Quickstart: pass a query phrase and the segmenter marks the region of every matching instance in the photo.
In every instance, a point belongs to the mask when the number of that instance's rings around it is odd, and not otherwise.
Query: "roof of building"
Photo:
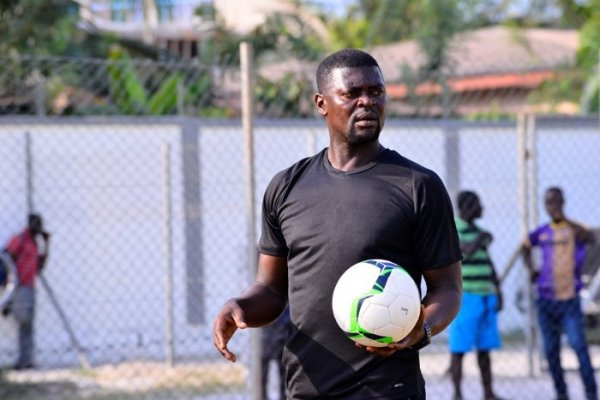
[[[573,65],[578,44],[578,31],[568,30],[533,28],[521,29],[495,26],[461,33],[451,41],[449,56],[451,63],[451,76],[458,77],[481,75],[549,70],[555,70],[561,67]],[[414,70],[424,62],[424,55],[415,41],[405,41],[372,49],[371,53],[378,61],[387,82],[398,82],[401,78],[401,68],[403,64]]]
[[[534,28],[510,28],[499,26],[493,26],[458,34],[451,43],[449,57],[452,61],[450,73],[454,91],[480,90],[509,87],[535,87],[551,76],[550,72],[574,65],[576,52],[578,47],[578,31],[569,30]],[[386,81],[392,92],[392,97],[402,97],[404,87],[398,84],[402,82],[402,69],[404,65],[414,71],[424,62],[425,58],[416,41],[410,40],[373,48],[369,51],[378,61]],[[266,66],[260,69],[263,75],[276,79],[290,72],[309,76],[313,79],[316,63],[307,63],[292,59],[280,63]]]

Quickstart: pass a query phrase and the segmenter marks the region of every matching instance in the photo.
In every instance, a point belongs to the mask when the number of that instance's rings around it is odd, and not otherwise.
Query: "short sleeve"
[[[415,239],[416,255],[419,266],[424,269],[432,269],[448,265],[462,259],[452,204],[448,194],[441,180],[435,173],[431,172],[428,176],[421,180],[415,188],[415,206],[416,210]]]
[[[10,239],[6,248],[7,251],[14,256],[15,255],[20,251],[20,247],[23,247],[20,245],[21,241],[19,234]]]
[[[286,256],[289,252],[284,238],[281,229],[278,216],[278,201],[281,195],[282,179],[281,174],[277,174],[272,180],[266,190],[263,198],[262,209],[262,229],[258,247],[260,253],[276,256]]]
[[[529,233],[528,238],[529,243],[532,247],[537,246],[540,244],[540,233],[542,232],[543,228],[544,227],[541,227]]]

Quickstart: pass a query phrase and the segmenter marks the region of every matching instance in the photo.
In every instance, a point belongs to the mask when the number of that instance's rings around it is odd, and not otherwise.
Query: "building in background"
[[[574,114],[579,111],[579,104],[537,96],[550,80],[558,81],[573,72],[579,41],[577,30],[536,28],[510,28],[502,26],[493,26],[457,34],[451,42],[442,76],[425,76],[423,69],[426,59],[417,41],[409,40],[369,49],[379,61],[386,80],[390,102],[390,112],[394,115],[418,117],[471,117],[475,118],[504,117],[523,112]],[[79,0],[82,23],[91,28],[144,42],[178,58],[189,59],[196,57],[203,43],[207,43],[215,28],[213,20],[203,19],[196,15],[196,9],[207,5],[214,6],[225,27],[244,35],[264,22],[273,13],[293,13],[327,41],[327,31],[322,21],[311,12],[311,5],[331,11],[334,0],[315,0],[300,7],[292,0]],[[258,74],[276,84],[286,76],[294,76],[309,82],[313,81],[316,64],[289,57],[283,61],[259,66]],[[221,84],[228,98],[239,98],[239,83],[235,77]]]
[[[261,24],[273,13],[299,13],[303,19],[314,30],[325,37],[326,29],[321,20],[304,8],[300,8],[295,2],[282,0],[109,0],[78,0],[81,18],[87,27],[113,33],[125,38],[142,41],[147,44],[158,46],[171,54],[185,58],[192,58],[196,56],[200,43],[214,27],[210,21],[204,21],[196,15],[196,9],[202,6],[212,4],[227,28],[242,34],[248,33]],[[313,5],[324,5],[329,2],[323,0],[312,1]]]
[[[441,99],[446,89],[452,108],[452,114],[470,115],[492,111],[504,114],[516,114],[520,112],[549,112],[550,105],[531,100],[530,95],[545,82],[571,70],[575,65],[575,58],[579,43],[577,30],[530,28],[513,29],[501,26],[493,26],[458,34],[451,43],[448,57],[449,63],[445,71],[445,87],[435,82],[418,83],[413,87],[403,71],[412,71],[412,76],[417,75],[424,62],[424,57],[415,41],[406,41],[374,48],[372,53],[378,59],[388,84],[388,93],[395,111],[401,114],[414,114],[414,98],[432,116],[444,116]],[[554,111],[563,114],[572,114],[578,111],[578,104],[564,102],[554,106]]]
[[[79,0],[80,8],[80,16],[86,28],[112,33],[124,38],[142,41],[147,44],[166,50],[171,54],[185,58],[193,58],[198,52],[198,42],[205,28],[199,18],[194,18],[195,10],[200,6],[210,2],[210,0]]]
[[[502,116],[528,112],[574,114],[578,112],[579,105],[567,101],[551,105],[530,97],[547,81],[573,70],[579,41],[577,31],[539,28],[507,28],[500,25],[459,33],[451,42],[448,56],[449,64],[444,69],[444,85],[432,80],[420,80],[425,59],[417,41],[411,40],[375,47],[370,51],[378,61],[385,77],[389,100],[388,111],[395,115],[422,117],[472,116],[496,114]],[[290,59],[283,62],[262,67],[259,73],[275,81],[290,72],[312,79],[317,65]]]

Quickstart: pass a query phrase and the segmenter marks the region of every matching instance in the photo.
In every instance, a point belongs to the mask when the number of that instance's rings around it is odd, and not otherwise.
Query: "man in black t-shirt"
[[[292,328],[283,355],[290,399],[425,399],[425,386],[419,364],[418,349],[429,343],[430,337],[446,328],[458,311],[462,295],[460,263],[461,254],[450,201],[443,183],[435,173],[380,145],[379,138],[385,119],[386,92],[380,68],[370,55],[359,50],[349,49],[332,54],[323,60],[317,70],[318,93],[314,97],[317,110],[326,120],[330,137],[329,147],[277,174],[269,184],[263,200],[262,234],[259,244],[260,255],[256,280],[241,296],[228,301],[216,317],[213,329],[215,346],[227,360],[236,361],[226,345],[238,328],[263,326],[276,318],[289,303]],[[360,261],[372,258],[386,259],[405,267],[419,287],[423,277],[428,288],[418,322],[412,332],[403,340],[385,347],[366,347],[353,343],[336,324],[331,308],[331,298],[336,281],[348,267]]]

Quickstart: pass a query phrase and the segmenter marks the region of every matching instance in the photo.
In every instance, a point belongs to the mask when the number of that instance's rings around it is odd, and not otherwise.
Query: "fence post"
[[[184,197],[185,239],[186,297],[186,314],[187,322],[193,325],[205,324],[205,293],[204,286],[206,282],[204,278],[204,270],[202,260],[203,249],[201,201],[201,195],[202,185],[199,165],[201,154],[199,142],[199,132],[200,126],[197,121],[185,118],[179,124],[181,130],[182,166]]]
[[[177,79],[176,94],[176,101],[177,115],[181,115],[180,116],[185,114],[185,89],[183,83],[181,79],[179,79],[178,81]]]
[[[44,78],[40,71],[36,69],[33,73],[35,82],[35,100],[36,116],[41,117],[46,115],[45,98],[45,93]]]
[[[530,227],[534,228],[539,225],[538,200],[539,187],[538,182],[538,175],[537,128],[536,121],[537,119],[535,114],[528,114],[526,125],[527,125],[527,134],[529,166],[528,182],[529,190],[530,222]],[[532,339],[532,351],[537,350],[536,352],[538,361],[539,371],[546,361],[542,356],[542,350],[537,327],[537,317],[535,305],[535,299],[532,284],[528,284],[528,297],[529,301],[528,308],[530,324],[530,328]]]
[[[33,166],[31,144],[31,133],[27,130],[24,135],[25,145],[25,158],[26,178],[26,207],[27,214],[33,212]]]
[[[165,142],[162,146],[163,178],[163,206],[164,238],[163,236],[164,245],[165,281],[165,360],[168,366],[174,366],[174,329],[173,306],[173,271],[172,248],[172,225],[171,202],[171,181],[170,183],[171,169],[170,144]]]
[[[528,120],[528,116],[524,114],[519,114],[517,121],[518,170],[519,192],[520,235],[521,239],[527,237],[530,226],[529,182],[528,181],[529,175],[528,160],[530,155],[528,149],[528,129],[527,124]],[[524,279],[523,283],[526,294],[526,307],[528,319],[525,334],[525,338],[528,356],[528,373],[530,377],[535,377],[534,362],[535,338],[535,330],[533,310],[533,299],[529,275],[524,273]]]
[[[458,132],[456,125],[446,120],[446,126],[443,127],[444,133],[445,167],[445,183],[450,197],[454,201],[460,189],[460,146]]]
[[[248,259],[250,283],[254,282],[257,268],[256,231],[255,206],[254,157],[253,125],[254,117],[253,101],[254,79],[254,70],[252,56],[252,48],[250,43],[242,42],[240,46],[241,90],[242,119],[244,142],[245,186],[248,251]],[[260,330],[254,328],[251,332],[251,364],[250,379],[252,400],[263,400],[261,380],[261,353]]]
[[[535,114],[528,114],[526,123],[527,129],[527,144],[529,159],[528,181],[529,191],[530,217],[531,227],[535,227],[538,226],[539,219],[538,210],[538,191],[537,168],[537,162],[538,158],[537,153],[537,141],[536,118]]]

